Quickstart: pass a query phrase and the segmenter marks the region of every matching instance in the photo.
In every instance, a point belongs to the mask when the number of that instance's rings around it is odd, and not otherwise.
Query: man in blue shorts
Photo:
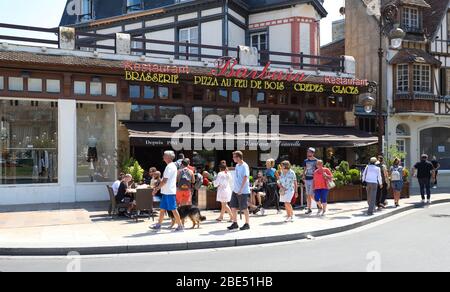
[[[233,152],[233,159],[236,164],[234,176],[234,182],[232,198],[230,204],[232,211],[232,218],[233,224],[227,228],[231,231],[232,230],[239,229],[239,226],[237,222],[237,211],[238,209],[244,213],[246,222],[239,230],[250,230],[249,217],[248,202],[251,194],[249,181],[250,175],[250,170],[248,165],[244,162],[243,157],[243,153],[239,151]]]
[[[178,226],[174,231],[183,231],[184,229],[177,208],[176,196],[177,188],[177,181],[178,169],[175,163],[173,162],[175,158],[175,153],[172,151],[166,151],[163,157],[164,161],[167,165],[163,175],[163,179],[158,187],[154,188],[153,195],[155,195],[161,190],[162,197],[160,203],[160,214],[158,223],[151,227],[151,229],[156,230],[160,230],[165,217],[166,211],[172,212]]]
[[[307,158],[304,162],[303,166],[304,168],[303,180],[305,184],[306,189],[307,203],[307,208],[306,215],[310,215],[312,212],[312,202],[315,196],[313,188],[314,182],[314,173],[317,168],[317,163],[318,159],[315,156],[315,152],[317,151],[313,148],[309,148],[307,152]]]

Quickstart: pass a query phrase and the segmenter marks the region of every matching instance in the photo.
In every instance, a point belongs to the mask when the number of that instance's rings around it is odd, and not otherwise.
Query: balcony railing
[[[158,57],[172,59],[178,59],[198,61],[209,61],[218,59],[222,57],[233,57],[239,60],[240,54],[240,46],[236,47],[218,46],[203,44],[197,44],[186,42],[179,42],[151,39],[140,37],[131,37],[130,41],[133,45],[127,54],[136,55],[145,55],[151,57]],[[263,66],[269,62],[275,67],[280,67],[307,70],[316,70],[336,72],[345,72],[345,57],[340,58],[291,53],[271,51],[260,51],[258,54],[258,65]],[[34,46],[50,45],[57,48],[61,48],[60,28],[44,28],[28,26],[15,25],[0,23],[0,29],[3,28],[25,31],[22,36],[0,34],[0,40],[11,41],[30,44]],[[123,48],[118,42],[116,34],[101,34],[86,32],[75,30],[74,36],[75,50],[88,50],[114,54],[117,53],[123,54]],[[48,38],[38,38],[26,37],[31,33],[48,33]]]
[[[400,93],[395,96],[394,101],[395,113],[424,114],[450,115],[450,98],[438,96],[437,95],[420,93],[409,94],[405,93]]]

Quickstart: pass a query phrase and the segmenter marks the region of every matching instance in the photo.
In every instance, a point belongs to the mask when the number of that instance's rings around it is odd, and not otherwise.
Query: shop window
[[[184,114],[184,111],[182,107],[163,106],[161,106],[159,107],[160,115],[160,120],[163,121],[172,121],[172,120],[175,116]]]
[[[155,121],[156,119],[156,108],[155,106],[145,105],[132,105],[131,110],[131,120],[136,121]]]
[[[292,95],[291,98],[291,104],[294,105],[299,105],[300,103],[301,98],[300,97],[296,95]]]
[[[207,89],[206,92],[206,101],[209,102],[216,102],[217,98],[216,100],[216,91],[212,89]]]
[[[279,99],[279,104],[282,105],[287,105],[288,103],[288,96],[285,94],[280,94]]]
[[[28,91],[33,92],[42,92],[42,79],[36,78],[28,78]]]
[[[138,85],[130,85],[129,88],[129,97],[132,98],[140,98],[141,96],[141,87]]]
[[[167,87],[158,87],[158,95],[159,99],[165,100],[169,99],[169,88]]]
[[[233,116],[237,115],[237,110],[232,108],[218,108],[217,111],[217,115],[219,116],[225,121],[227,116],[229,115]]]
[[[241,98],[240,91],[234,90],[236,91],[232,91],[232,103],[238,104],[241,103]]]
[[[27,184],[58,183],[58,173],[57,169],[58,163],[58,113],[57,104],[53,102],[38,101],[0,100],[0,184]]]
[[[147,99],[154,99],[155,97],[155,88],[151,86],[145,86],[144,89],[144,98]]]
[[[24,81],[22,77],[9,77],[8,80],[8,87],[10,91],[23,91],[24,89]]]
[[[77,107],[77,181],[86,183],[93,182],[113,182],[116,178],[116,159],[115,150],[116,146],[115,137],[115,112],[114,105],[98,104],[92,104],[84,103]]]
[[[376,133],[377,131],[377,123],[376,118],[372,117],[360,117],[358,118],[359,124],[359,128],[362,132],[363,131],[370,133]]]
[[[74,84],[74,93],[77,95],[86,95],[86,82],[84,81],[75,81]]]
[[[306,112],[305,115],[305,124],[310,125],[315,125],[336,126],[343,126],[344,124],[343,114],[338,112]]]
[[[420,132],[420,153],[424,153],[429,155],[431,161],[434,156],[441,165],[441,170],[450,170],[450,141],[448,137],[450,137],[450,128],[438,127],[424,130]]]
[[[261,104],[265,104],[266,102],[266,94],[263,92],[258,92],[256,96],[256,99],[257,103]]]
[[[172,90],[172,99],[177,100],[181,100],[183,99],[182,88],[180,87],[173,87]]]
[[[267,96],[267,104],[274,105],[276,105],[278,103],[277,100],[277,95],[273,93],[269,93]]]
[[[90,95],[94,96],[98,96],[102,95],[102,83],[100,82],[90,82]]]
[[[192,111],[193,114],[202,112],[203,117],[210,115],[212,115],[216,114],[216,110],[214,108],[202,107],[194,107],[193,106]]]
[[[108,96],[117,97],[117,84],[115,83],[106,83],[105,88],[107,97]]]
[[[300,116],[299,112],[291,111],[281,111],[279,115],[280,117],[280,123],[283,124],[298,124],[300,117]]]
[[[196,101],[203,101],[204,97],[204,90],[201,88],[196,88],[198,87],[194,88],[194,92],[193,99]]]
[[[0,76],[0,90],[4,90],[4,77],[2,76]]]
[[[46,82],[46,91],[49,93],[60,93],[61,89],[60,88],[60,80],[47,79]]]
[[[316,96],[312,95],[307,95],[306,98],[307,101],[307,105],[312,106],[316,106],[317,104],[317,100]]]
[[[218,92],[218,100],[217,100],[218,102],[227,103],[228,101],[228,94],[229,94],[228,90],[222,89],[221,88]]]

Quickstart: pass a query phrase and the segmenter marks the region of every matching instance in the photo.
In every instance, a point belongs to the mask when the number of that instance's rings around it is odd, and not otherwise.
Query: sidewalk
[[[269,210],[267,216],[251,216],[251,230],[243,232],[230,232],[225,229],[230,223],[215,223],[218,213],[209,211],[202,214],[207,217],[207,221],[202,224],[200,229],[190,230],[191,223],[188,219],[185,233],[175,233],[163,228],[158,234],[148,228],[153,223],[151,219],[142,219],[137,223],[131,220],[111,219],[106,212],[107,203],[54,204],[34,206],[22,206],[0,207],[0,255],[66,255],[71,251],[76,251],[84,255],[91,254],[107,254],[182,250],[239,246],[304,239],[310,236],[317,237],[346,231],[366,225],[414,208],[423,207],[416,204],[420,201],[420,197],[414,196],[409,199],[403,200],[401,208],[395,209],[391,207],[371,217],[364,216],[367,206],[367,202],[358,202],[330,204],[327,216],[323,218],[314,215],[309,217],[305,216],[302,211],[296,211],[297,219],[295,223],[284,223],[283,215],[276,215],[276,211]],[[433,203],[450,202],[450,193],[433,195]]]

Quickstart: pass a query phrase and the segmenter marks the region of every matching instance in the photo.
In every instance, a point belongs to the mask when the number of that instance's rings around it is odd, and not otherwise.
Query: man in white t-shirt
[[[175,158],[175,153],[172,151],[166,151],[163,157],[164,161],[167,165],[163,175],[163,178],[161,182],[158,187],[153,190],[153,195],[156,195],[160,190],[162,197],[160,203],[160,215],[158,223],[151,227],[151,229],[156,230],[160,230],[165,216],[166,211],[168,212],[172,212],[178,226],[175,231],[183,231],[183,226],[177,208],[176,198],[177,186],[177,180],[178,170],[176,164],[173,162]]]
[[[118,180],[113,183],[112,188],[114,195],[115,196],[117,196],[118,191],[122,180],[125,174],[121,173],[119,176]]]

